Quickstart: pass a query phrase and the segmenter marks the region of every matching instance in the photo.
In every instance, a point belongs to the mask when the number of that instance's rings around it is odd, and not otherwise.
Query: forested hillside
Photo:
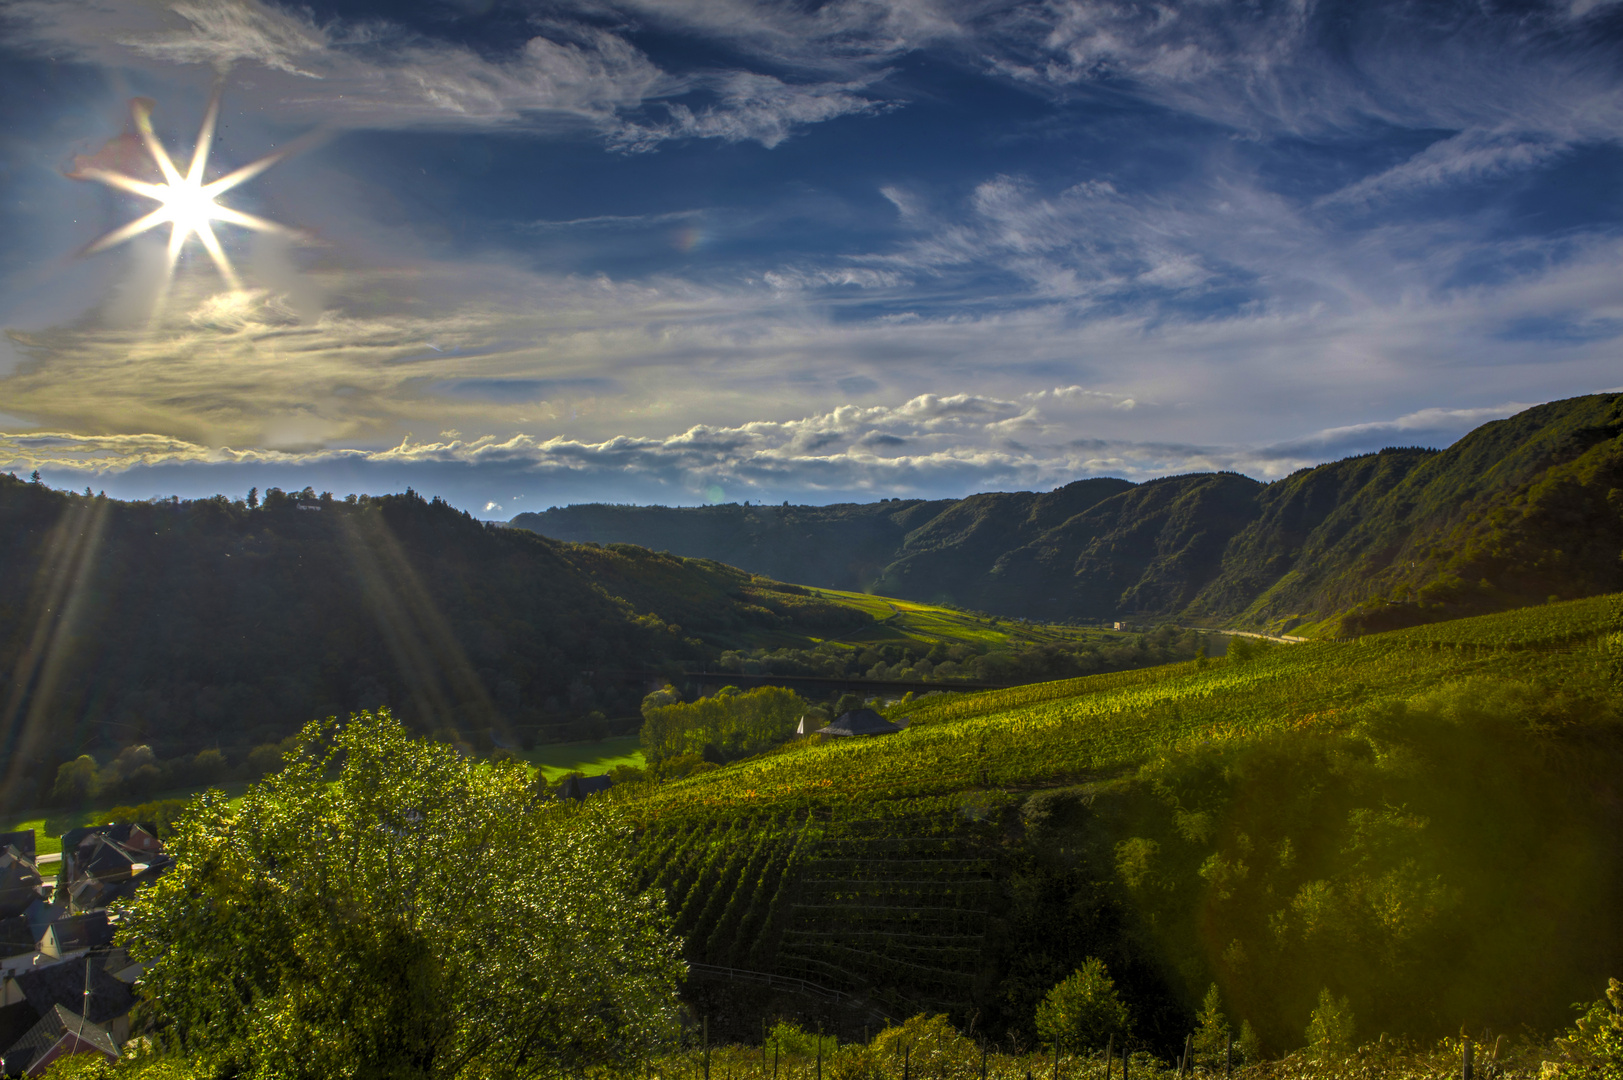
[[[1231,656],[974,695],[924,698],[892,712],[911,726],[896,736],[804,742],[680,781],[614,790],[604,804],[642,824],[642,872],[666,891],[691,961],[793,976],[868,997],[896,1015],[943,1010],[1004,1046],[1033,1044],[1033,1010],[1046,991],[1092,956],[1103,959],[1129,1003],[1137,1036],[1170,1058],[1215,992],[1221,1011],[1274,1054],[1296,1048],[1324,991],[1336,998],[1355,1039],[1554,1029],[1570,1019],[1570,1007],[1623,968],[1623,940],[1615,916],[1623,899],[1623,700],[1623,596],[1607,596],[1339,641],[1231,650]]]
[[[769,644],[802,645],[873,624],[868,612],[721,565],[626,548],[567,545],[528,532],[487,526],[439,501],[406,495],[344,500],[271,491],[259,508],[223,498],[191,502],[126,503],[0,478],[0,688],[8,794],[26,805],[55,774],[57,764],[87,750],[106,756],[133,744],[149,744],[158,755],[275,742],[311,718],[388,705],[419,729],[508,732],[600,715],[634,716],[645,687],[622,672],[714,658],[724,649]]]
[[[1308,622],[1331,634],[1357,633],[1623,588],[1623,395],[1607,394],[1553,402],[1483,426],[1446,450],[1391,449],[1326,464],[1265,485],[1236,474],[1194,474],[1145,482],[1086,479],[1047,493],[982,494],[955,501],[896,500],[822,507],[733,505],[684,509],[583,505],[518,516],[512,524],[562,539],[634,543],[689,556],[705,556],[786,580],[957,605],[1006,615],[1057,620],[1179,616],[1212,623],[1279,628]]]

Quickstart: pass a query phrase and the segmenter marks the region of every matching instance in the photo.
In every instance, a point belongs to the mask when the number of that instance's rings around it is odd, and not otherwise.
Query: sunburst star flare
[[[205,184],[204,179],[219,113],[220,97],[217,91],[211,96],[187,171],[182,174],[154,131],[151,116],[155,103],[143,97],[132,100],[132,113],[141,144],[163,177],[163,183],[153,183],[89,161],[78,163],[69,177],[95,181],[160,203],[154,210],[103,236],[85,249],[86,255],[104,251],[163,224],[171,225],[164,281],[167,286],[187,241],[194,235],[200,240],[229,288],[241,289],[240,279],[212,226],[216,220],[256,231],[298,238],[300,231],[219,203],[218,197],[262,173],[294,150],[290,145]]]

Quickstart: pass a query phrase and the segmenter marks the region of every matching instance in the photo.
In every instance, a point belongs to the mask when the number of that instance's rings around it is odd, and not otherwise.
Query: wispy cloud
[[[837,83],[791,84],[772,76],[736,71],[726,76],[717,88],[717,103],[696,110],[680,102],[668,104],[669,119],[655,123],[626,122],[612,136],[611,145],[640,152],[672,138],[714,138],[729,142],[755,141],[770,149],[780,144],[798,127],[851,115],[869,114],[882,110],[887,105],[861,95],[880,75],[853,82]]]
[[[672,73],[662,68],[620,34],[589,23],[553,21],[505,55],[489,56],[460,43],[405,32],[387,22],[319,22],[307,11],[255,0],[170,0],[19,0],[8,6],[16,40],[101,63],[207,64],[222,71],[241,65],[251,70],[257,106],[282,117],[347,128],[521,130],[543,133],[573,126],[599,130],[612,146],[643,151],[671,138],[713,138],[778,145],[798,127],[884,107],[857,92],[881,75],[873,73],[856,82],[799,84],[745,70]],[[695,90],[714,95],[715,103],[695,109],[679,99]],[[644,107],[657,102],[669,117],[660,123],[642,119]]]

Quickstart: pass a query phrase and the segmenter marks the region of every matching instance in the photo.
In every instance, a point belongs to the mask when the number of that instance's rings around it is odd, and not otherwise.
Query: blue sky
[[[1623,4],[1601,0],[1554,3],[844,0],[822,4],[718,0],[272,4],[246,0],[7,0],[0,16],[0,466],[129,497],[244,492],[250,485],[374,492],[413,486],[491,518],[568,502],[832,501],[1054,486],[1081,477],[1232,469],[1262,478],[1384,445],[1444,445],[1478,424],[1540,401],[1618,387],[1623,326]],[[219,201],[298,230],[292,237],[217,227],[240,282],[229,286],[194,238],[163,290],[164,228],[94,255],[83,249],[154,204],[69,175],[76,159],[113,160],[140,96],[171,153],[187,156],[213,87],[223,95],[211,177],[280,149],[297,151]]]

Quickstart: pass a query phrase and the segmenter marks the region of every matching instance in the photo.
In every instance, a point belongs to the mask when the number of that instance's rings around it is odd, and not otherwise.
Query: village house
[[[55,1005],[0,1057],[0,1069],[8,1076],[40,1077],[58,1059],[85,1052],[96,1052],[109,1061],[118,1058],[118,1049],[111,1034],[100,1026],[81,1017],[62,1005]]]
[[[53,883],[39,875],[33,832],[0,834],[0,1069],[6,1076],[39,1076],[60,1056],[91,1051],[116,1060],[119,1048],[130,1036],[133,984],[142,969],[113,941],[115,928],[107,905],[128,898],[163,872],[170,862],[152,826],[122,824],[77,828],[63,835],[60,873]]]

